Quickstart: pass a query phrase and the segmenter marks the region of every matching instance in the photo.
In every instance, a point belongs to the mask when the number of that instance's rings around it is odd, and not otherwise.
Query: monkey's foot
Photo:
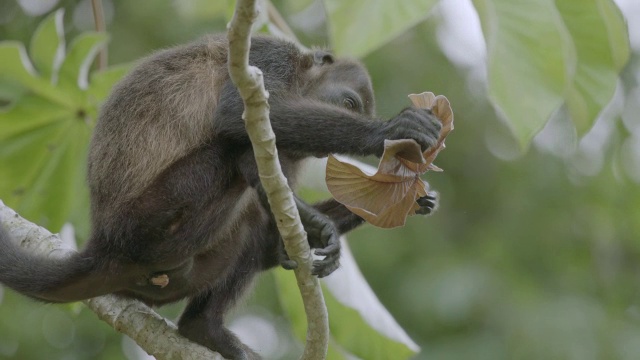
[[[416,200],[421,209],[416,210],[416,214],[427,215],[433,213],[437,209],[438,205],[438,193],[435,191],[429,191],[426,196],[419,198]]]

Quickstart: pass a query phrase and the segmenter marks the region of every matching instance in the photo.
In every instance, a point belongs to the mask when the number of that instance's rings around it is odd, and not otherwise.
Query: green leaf
[[[397,324],[375,296],[361,274],[347,245],[344,241],[341,259],[341,268],[324,280],[324,295],[329,315],[331,341],[328,359],[339,359],[344,358],[343,351],[360,358],[370,360],[397,359],[406,359],[416,354],[418,347]],[[303,341],[306,335],[306,316],[293,272],[280,269],[274,273],[279,292],[281,304],[291,323],[295,334]]]
[[[29,90],[43,97],[61,104],[69,105],[73,103],[63,94],[56,90],[50,82],[38,76],[37,75],[29,59],[23,44],[15,41],[2,41],[0,44],[0,70],[0,81],[15,86],[19,86]]]
[[[66,56],[56,54],[62,43],[61,11],[43,20],[30,44],[35,63],[43,74],[55,77],[56,61],[64,59],[60,66],[57,82],[52,83],[51,79],[40,76],[34,70],[22,43],[6,41],[0,42],[0,88],[9,89],[19,87],[21,95],[8,98],[14,103],[0,110],[0,198],[24,216],[56,232],[66,222],[71,221],[81,233],[88,230],[88,191],[85,181],[87,151],[93,124],[96,120],[99,105],[105,99],[111,87],[128,70],[126,66],[111,68],[90,77],[96,84],[89,84],[87,80],[90,67],[98,48],[107,42],[106,34],[84,33],[74,40]],[[48,44],[51,40],[58,45]]]
[[[17,84],[8,82],[4,82],[0,81],[0,108],[10,103],[15,101],[21,97],[24,93],[24,88]]]
[[[304,340],[306,336],[306,317],[298,288],[297,288],[295,276],[293,272],[279,268],[274,272],[274,277],[278,290],[280,302],[288,317],[294,333],[299,339]]]
[[[75,98],[77,104],[84,105],[83,91],[88,88],[88,74],[95,57],[102,46],[105,46],[108,39],[108,35],[104,33],[92,32],[87,32],[78,36],[71,44],[59,71],[59,86],[67,91],[69,95]]]
[[[478,12],[488,49],[488,70],[489,96],[494,105],[502,112],[522,148],[526,148],[535,134],[540,131],[550,116],[563,102],[575,61],[575,55],[570,37],[556,10],[552,0],[472,0]]]
[[[85,213],[88,205],[82,193],[85,179],[83,168],[86,161],[86,150],[90,135],[89,127],[66,109],[37,97],[25,96],[13,107],[8,112],[0,114],[0,131],[3,135],[0,150],[0,171],[3,175],[0,185],[0,194],[4,201],[26,217],[36,221],[56,232],[66,222],[74,219],[69,219],[69,215],[75,204],[84,203]]]
[[[59,9],[51,14],[41,22],[32,37],[30,45],[30,54],[36,68],[43,78],[51,79],[61,62],[64,54],[64,48],[65,44],[64,40],[63,21],[64,9]]]
[[[0,111],[0,142],[6,141],[12,138],[21,136],[29,132],[50,124],[62,118],[67,118],[71,116],[69,109],[41,97],[29,94],[22,97],[6,111]]]
[[[0,81],[10,81],[19,83],[25,86],[31,85],[37,83],[38,79],[34,68],[29,59],[23,44],[16,41],[2,41],[0,44],[0,58],[3,60],[0,63]]]
[[[585,0],[578,2],[570,0],[556,0],[556,5],[573,39],[577,53],[578,61],[572,85],[569,89],[566,98],[568,110],[579,134],[583,134],[589,130],[600,112],[610,101],[615,91],[618,74],[629,57],[629,44],[622,15],[617,7],[609,0]]]
[[[107,69],[97,71],[91,74],[88,92],[95,97],[103,99],[109,94],[113,86],[127,74],[131,70],[132,64],[121,64],[110,67]]]
[[[384,0],[353,0],[349,1],[335,0],[325,0],[332,49],[338,54],[358,57],[362,57],[375,50],[401,34],[408,29],[427,17],[429,11],[437,1],[433,0],[398,0],[394,1]]]
[[[611,0],[587,0],[583,1],[565,0],[472,0],[479,14],[488,50],[488,68],[489,96],[494,105],[502,114],[523,149],[527,147],[531,140],[547,122],[553,112],[565,102],[578,131],[583,134],[590,128],[599,113],[609,102],[614,92],[619,72],[629,58],[629,44],[627,32],[622,15]]]

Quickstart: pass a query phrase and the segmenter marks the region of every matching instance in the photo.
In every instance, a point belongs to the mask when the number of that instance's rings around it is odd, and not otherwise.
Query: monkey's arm
[[[332,198],[315,204],[313,206],[316,210],[322,213],[332,220],[340,234],[344,234],[354,229],[366,221],[352,212],[345,206]]]
[[[435,117],[427,110],[408,108],[389,121],[383,122],[329,103],[301,97],[280,98],[274,90],[275,95],[270,98],[270,117],[278,148],[293,154],[299,154],[304,156],[334,153],[357,155],[382,155],[384,139],[414,139],[424,149],[435,144],[441,126]],[[214,115],[214,134],[242,144],[250,143],[242,120],[243,104],[234,93],[235,89],[224,89]]]

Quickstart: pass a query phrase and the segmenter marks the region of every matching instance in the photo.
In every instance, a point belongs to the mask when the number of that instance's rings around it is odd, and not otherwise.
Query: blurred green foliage
[[[571,124],[568,131],[554,131],[567,124],[567,111],[561,109],[524,156],[489,102],[485,82],[469,68],[453,64],[436,40],[443,22],[436,13],[363,59],[373,77],[379,115],[389,118],[408,104],[405,94],[427,90],[448,96],[456,115],[456,126],[436,164],[446,171],[426,176],[441,195],[440,211],[428,218],[411,218],[403,229],[383,230],[366,226],[349,236],[354,255],[377,295],[423,350],[417,359],[636,359],[640,357],[640,191],[640,158],[638,122],[640,69],[636,52],[622,74],[615,111],[607,113],[579,144]],[[122,359],[122,346],[129,359],[140,359],[121,341],[121,337],[84,308],[75,306],[42,306],[8,291],[0,292],[0,359]],[[187,41],[212,30],[224,30],[225,16],[211,18],[177,10],[178,0],[136,1],[105,1],[109,23],[111,64],[128,63],[156,49]],[[18,40],[28,44],[42,16],[28,16],[14,0],[0,3],[0,40]],[[329,41],[322,26],[308,21],[307,7],[283,0],[274,2],[306,44],[325,44]],[[290,337],[274,294],[272,275],[263,276],[246,308],[251,314],[267,310],[273,323]],[[61,0],[59,5],[66,8],[65,25],[68,40],[91,26],[85,1]],[[293,358],[290,352],[282,351],[280,358]],[[11,94],[13,89],[0,89],[0,94]],[[176,316],[176,306],[164,314]]]

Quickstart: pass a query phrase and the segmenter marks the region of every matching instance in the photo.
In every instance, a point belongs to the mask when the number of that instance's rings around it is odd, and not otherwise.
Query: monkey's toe
[[[429,191],[426,195],[417,199],[416,201],[420,207],[416,212],[416,214],[425,215],[431,214],[437,209],[438,205],[438,193],[435,191]]]

